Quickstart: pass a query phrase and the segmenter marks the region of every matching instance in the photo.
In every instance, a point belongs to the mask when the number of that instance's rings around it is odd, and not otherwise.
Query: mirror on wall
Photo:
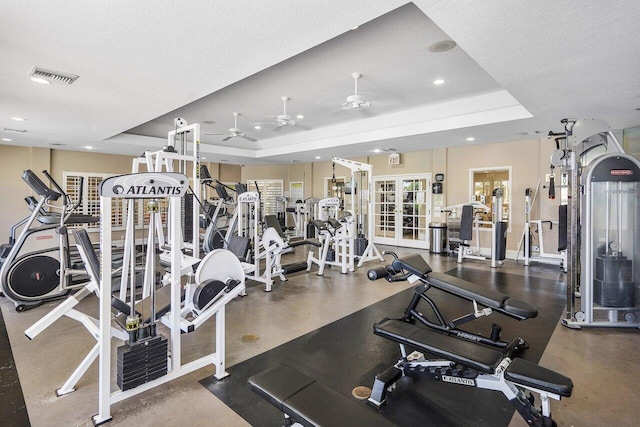
[[[470,200],[476,201],[484,204],[492,210],[485,213],[480,211],[481,221],[487,223],[481,223],[481,227],[490,228],[491,226],[493,206],[492,199],[493,190],[499,188],[503,190],[502,220],[509,222],[511,171],[511,167],[498,167],[494,168],[486,168],[470,169]]]

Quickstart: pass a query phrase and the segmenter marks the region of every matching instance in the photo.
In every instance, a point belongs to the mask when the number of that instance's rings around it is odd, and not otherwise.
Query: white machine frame
[[[186,320],[177,314],[181,311],[181,265],[180,198],[186,194],[188,186],[188,178],[183,174],[150,172],[113,177],[102,182],[100,189],[100,210],[102,218],[111,218],[112,198],[150,198],[148,188],[165,186],[168,190],[162,197],[169,197],[169,214],[170,258],[171,264],[170,271],[171,307],[169,312],[161,318],[161,322],[170,329],[168,371],[166,375],[125,391],[111,391],[112,368],[111,363],[112,346],[110,333],[111,327],[111,291],[110,287],[112,271],[111,264],[111,237],[112,227],[110,221],[101,221],[101,252],[102,250],[101,271],[99,323],[99,359],[98,414],[92,417],[95,426],[111,420],[111,406],[116,403],[122,401],[201,368],[211,365],[215,367],[214,378],[220,379],[229,375],[225,370],[225,307],[228,302],[244,291],[244,275],[239,285],[209,308],[209,318],[215,314],[216,320],[215,352],[188,363],[183,364],[181,360],[181,334],[186,328],[189,332],[199,325],[185,325]],[[129,189],[137,186],[142,189],[137,194],[131,194]],[[153,198],[158,198],[158,191]]]
[[[186,169],[186,162],[192,162],[192,177],[191,188],[198,199],[202,201],[202,195],[200,177],[200,123],[195,123],[187,126],[183,119],[176,119],[177,124],[184,125],[168,132],[168,147],[176,149],[175,145],[176,137],[181,136],[186,142],[188,134],[193,134],[191,153],[188,154],[186,144],[182,147],[178,147],[185,152],[160,150],[155,152],[145,151],[143,157],[133,158],[132,173],[139,173],[141,164],[145,166],[148,172],[174,172],[174,162],[182,162],[182,166]],[[192,211],[192,243],[185,243],[181,235],[180,242],[181,247],[187,247],[191,252],[191,256],[183,255],[184,270],[200,260],[199,210],[195,200]],[[135,200],[130,198],[127,202],[127,216],[123,263],[123,271],[128,271],[130,263],[134,262],[131,251],[132,243],[129,239],[135,239],[134,206]],[[171,240],[171,235],[165,236],[164,226],[161,220],[161,212],[152,213],[155,217],[155,230],[158,242],[162,245]],[[143,296],[148,296],[153,279],[149,264],[151,260],[148,257],[144,275]],[[122,275],[119,299],[125,300],[127,291],[126,276]],[[177,232],[181,234],[179,227]]]
[[[567,251],[563,250],[558,253],[550,253],[545,251],[544,246],[544,232],[543,223],[548,222],[558,227],[559,221],[555,220],[545,221],[539,219],[537,220],[531,219],[531,212],[536,201],[540,185],[539,180],[532,197],[529,193],[525,195],[525,223],[522,237],[518,245],[524,241],[524,265],[528,266],[533,262],[560,266],[567,272]],[[538,256],[532,256],[533,249],[529,250],[530,245],[531,227],[532,223],[536,225],[538,234]],[[520,252],[520,247],[518,247],[516,262]]]
[[[353,216],[346,216],[341,220],[342,227],[335,229],[332,233],[329,229],[321,232],[317,230],[319,239],[322,245],[318,250],[318,258],[314,256],[314,250],[309,250],[307,258],[307,271],[310,271],[313,264],[319,265],[317,275],[322,276],[327,265],[340,267],[342,275],[355,270],[355,225]],[[322,221],[322,213],[326,213],[332,219],[338,220],[337,214],[341,203],[340,199],[336,197],[320,199],[317,205],[319,214]],[[333,244],[335,252],[335,257],[334,261],[327,261],[328,250]],[[330,216],[333,212],[336,216]]]
[[[361,267],[366,262],[373,260],[385,261],[373,241],[374,235],[374,225],[375,201],[372,196],[374,187],[373,176],[373,165],[336,157],[333,157],[332,162],[347,168],[351,170],[352,179],[356,173],[367,173],[368,189],[359,189],[361,198],[367,201],[367,219],[366,236],[368,243],[363,253],[359,258],[357,267]],[[351,197],[352,211],[355,215],[355,197]]]

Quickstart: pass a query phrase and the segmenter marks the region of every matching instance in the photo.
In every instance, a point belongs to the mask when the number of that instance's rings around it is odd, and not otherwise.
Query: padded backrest
[[[271,227],[275,229],[281,238],[285,239],[285,234],[282,228],[280,223],[275,215],[265,215],[265,220],[267,227]]]
[[[85,255],[83,258],[87,271],[94,280],[99,281],[100,279],[100,262],[86,230],[83,229],[73,231],[75,241],[81,248]]]
[[[558,242],[558,251],[567,250],[567,236],[568,214],[567,205],[559,205],[559,213]]]
[[[247,236],[241,236],[233,235],[229,237],[227,249],[237,256],[241,261],[246,259],[249,250],[251,239]]]
[[[327,230],[327,226],[325,222],[321,220],[317,219],[313,220],[311,222],[315,228],[319,231],[322,231]]]
[[[459,239],[464,240],[472,240],[473,216],[473,205],[464,205],[462,208],[461,225],[460,223]]]
[[[424,258],[419,254],[414,254],[406,256],[393,260],[392,267],[397,271],[405,270],[420,277],[425,277],[432,272],[431,268]]]

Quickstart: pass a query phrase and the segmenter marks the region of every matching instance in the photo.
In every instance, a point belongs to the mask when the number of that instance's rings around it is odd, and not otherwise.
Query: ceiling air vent
[[[34,67],[29,75],[32,77],[37,77],[42,78],[48,80],[52,82],[57,82],[69,84],[73,83],[79,76],[73,74],[56,71],[52,71],[48,70],[38,67]]]

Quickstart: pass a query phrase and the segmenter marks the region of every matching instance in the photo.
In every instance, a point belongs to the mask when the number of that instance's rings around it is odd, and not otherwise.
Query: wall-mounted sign
[[[391,165],[399,165],[400,163],[400,154],[398,153],[390,153],[389,156],[388,164]]]

